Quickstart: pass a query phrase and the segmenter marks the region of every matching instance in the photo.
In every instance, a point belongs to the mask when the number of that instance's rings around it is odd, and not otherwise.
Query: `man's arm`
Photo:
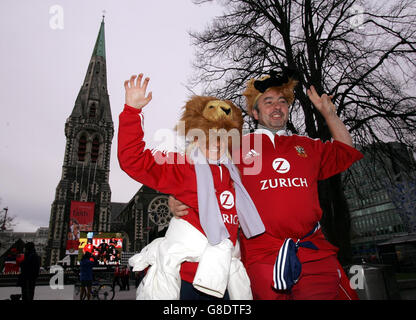
[[[141,109],[149,103],[152,97],[150,92],[146,97],[146,90],[149,78],[145,79],[142,86],[142,80],[143,76],[141,73],[138,77],[132,76],[129,80],[125,81],[126,97],[126,102],[124,108],[119,117],[118,144],[118,149],[117,153],[119,162],[121,169],[134,179],[151,188],[167,194],[174,193],[183,185],[183,166],[179,166],[179,155],[173,152],[165,154],[163,152],[146,149],[144,138],[143,123],[144,118]],[[134,82],[137,77],[137,83]]]
[[[336,113],[336,109],[334,105],[331,100],[332,96],[329,96],[325,94],[321,96],[318,95],[313,85],[307,91],[308,97],[324,118],[327,124],[333,139],[341,142],[352,147],[353,147],[353,142],[350,134],[348,130]]]

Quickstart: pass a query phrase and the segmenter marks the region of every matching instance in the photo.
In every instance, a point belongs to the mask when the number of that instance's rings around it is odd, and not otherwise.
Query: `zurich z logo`
[[[274,170],[278,173],[284,174],[290,171],[290,164],[286,159],[282,158],[278,158],[274,160],[272,165]]]
[[[234,207],[234,198],[233,194],[229,191],[223,191],[225,192],[221,193],[220,198],[221,205],[226,209],[230,209]]]

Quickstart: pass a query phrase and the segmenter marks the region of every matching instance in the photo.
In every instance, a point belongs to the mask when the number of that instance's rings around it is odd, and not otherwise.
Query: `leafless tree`
[[[6,207],[0,209],[0,232],[2,231],[6,231],[15,226],[14,220],[15,222],[15,216],[10,216],[10,213],[8,213],[8,207]],[[1,197],[0,200],[0,204],[1,206],[2,201]]]
[[[296,89],[297,101],[291,109],[290,126],[294,131],[324,140],[332,138],[322,116],[312,106],[304,89],[313,84],[318,92],[333,94],[338,114],[349,129],[356,145],[366,145],[378,142],[398,141],[414,149],[416,141],[416,5],[413,0],[381,1],[338,0],[223,0],[219,2],[224,8],[224,13],[215,19],[207,29],[201,32],[190,32],[197,50],[195,62],[195,75],[190,82],[192,89],[201,85],[206,93],[236,101],[245,113],[244,101],[241,95],[247,81],[265,74],[272,69],[278,69],[286,65],[297,68],[301,76],[300,84]],[[350,260],[349,229],[349,214],[343,193],[340,175],[319,183],[321,205],[324,211],[323,224],[328,239],[340,248],[340,258],[343,263]],[[246,126],[251,129],[255,123],[246,116]],[[196,4],[208,3],[214,0],[198,0]]]
[[[10,213],[8,213],[9,208],[4,208],[0,210],[0,232],[3,231],[8,231],[17,224],[14,223],[16,217],[14,216],[10,216]]]

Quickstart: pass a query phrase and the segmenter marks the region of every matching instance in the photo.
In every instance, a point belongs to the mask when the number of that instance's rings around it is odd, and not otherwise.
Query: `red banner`
[[[91,231],[93,226],[94,211],[95,203],[91,202],[83,202],[71,201],[70,215],[69,228],[68,232],[66,250],[66,254],[78,254],[79,240],[81,231]]]

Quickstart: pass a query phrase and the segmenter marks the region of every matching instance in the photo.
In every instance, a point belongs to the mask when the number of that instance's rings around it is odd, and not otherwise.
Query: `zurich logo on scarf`
[[[273,287],[278,290],[290,290],[293,286],[298,280],[300,276],[302,267],[300,262],[297,256],[297,252],[299,247],[304,247],[316,250],[319,250],[312,242],[308,241],[301,242],[302,240],[308,237],[320,229],[319,221],[316,226],[306,235],[302,238],[298,239],[296,243],[290,238],[285,239],[284,243],[279,250],[277,258],[274,266],[273,273]]]

